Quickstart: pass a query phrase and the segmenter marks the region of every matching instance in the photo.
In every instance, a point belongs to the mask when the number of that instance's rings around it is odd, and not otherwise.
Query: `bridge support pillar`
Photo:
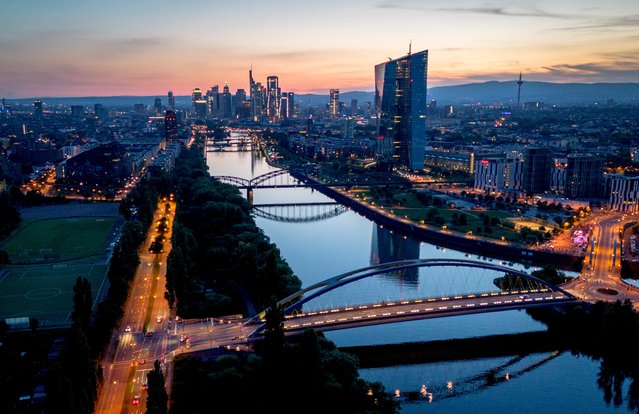
[[[252,207],[253,203],[253,191],[252,187],[249,187],[246,189],[247,193],[247,200],[250,206],[251,205]]]

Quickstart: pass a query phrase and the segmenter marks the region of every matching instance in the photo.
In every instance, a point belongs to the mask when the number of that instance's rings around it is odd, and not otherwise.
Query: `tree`
[[[74,305],[71,317],[74,322],[79,324],[85,335],[89,332],[93,304],[93,300],[90,282],[85,278],[79,276],[76,280],[73,290],[74,291],[73,302]]]
[[[271,297],[270,301],[270,305],[265,314],[264,343],[264,349],[266,359],[272,358],[275,361],[281,355],[285,345],[284,322],[285,319],[283,309],[278,305],[275,297]]]
[[[154,368],[147,374],[148,388],[147,402],[146,407],[147,407],[146,414],[165,414],[169,411],[167,410],[168,396],[165,387],[164,375],[161,368],[160,361],[156,360],[154,363]]]

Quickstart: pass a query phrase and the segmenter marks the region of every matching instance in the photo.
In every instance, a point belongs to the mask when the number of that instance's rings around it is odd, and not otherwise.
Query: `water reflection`
[[[370,264],[375,265],[391,262],[418,259],[420,255],[420,245],[417,240],[383,228],[378,225],[374,225],[372,237]],[[419,269],[414,268],[393,272],[383,274],[384,277],[391,277],[398,280],[402,284],[407,284],[417,287],[419,278]]]

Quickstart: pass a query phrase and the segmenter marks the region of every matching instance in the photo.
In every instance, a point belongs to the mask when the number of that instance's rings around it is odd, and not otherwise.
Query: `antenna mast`
[[[519,78],[517,82],[518,86],[518,92],[517,105],[517,109],[520,109],[520,98],[521,86],[523,83],[522,77],[522,73],[520,70],[520,73]]]

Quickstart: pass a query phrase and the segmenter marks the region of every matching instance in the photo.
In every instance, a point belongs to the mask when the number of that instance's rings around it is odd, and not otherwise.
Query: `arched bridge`
[[[459,259],[415,259],[372,266],[338,275],[308,287],[278,302],[285,315],[284,328],[287,334],[294,334],[309,328],[323,331],[411,320],[434,318],[564,304],[577,301],[576,297],[559,287],[537,278],[525,272],[501,265],[488,262]],[[314,308],[310,304],[319,299],[372,278],[390,274],[399,275],[410,269],[425,269],[426,277],[439,271],[444,274],[439,281],[433,278],[424,291],[410,297],[385,299],[340,306],[332,299],[330,304],[324,303]],[[266,310],[243,323],[247,339],[260,336],[264,327]],[[460,279],[455,292],[442,293],[436,287],[448,280]],[[468,282],[472,278],[485,278],[484,282],[476,285],[480,289],[473,289],[474,282]]]
[[[271,204],[255,204],[251,211],[255,216],[269,220],[274,221],[292,223],[300,223],[320,221],[341,215],[350,209],[349,208],[336,202],[318,202],[316,203],[293,203]]]

